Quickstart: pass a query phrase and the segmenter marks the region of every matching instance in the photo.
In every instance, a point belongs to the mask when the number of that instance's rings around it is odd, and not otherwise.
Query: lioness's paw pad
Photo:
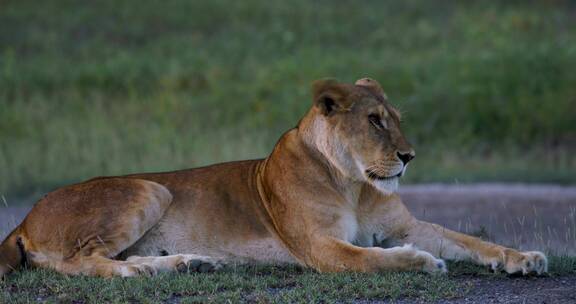
[[[186,262],[179,263],[176,267],[177,271],[181,273],[210,273],[222,268],[222,264],[216,261],[210,261],[198,259],[193,259]]]
[[[524,264],[523,270],[523,274],[531,273],[535,273],[540,274],[548,272],[548,261],[545,255],[541,252],[533,251],[535,252],[527,252],[523,253],[526,257]]]
[[[433,265],[427,265],[424,270],[429,273],[438,274],[443,274],[447,273],[448,270],[445,261],[444,261],[440,259],[434,259],[431,264]]]
[[[548,271],[548,262],[546,256],[542,252],[534,251],[529,252],[519,252],[517,255],[509,257],[505,267],[505,271],[510,274],[517,273],[522,273],[523,275],[527,275],[533,273],[540,275]]]
[[[418,251],[417,255],[421,257],[422,258],[424,258],[425,262],[422,270],[428,273],[435,274],[444,274],[448,272],[447,266],[444,260],[435,258],[433,255],[427,252],[418,250]]]
[[[120,267],[117,269],[118,273],[121,277],[132,277],[147,276],[149,277],[154,276],[158,273],[157,272],[155,268],[149,265],[145,264],[135,264],[131,265],[124,265]]]

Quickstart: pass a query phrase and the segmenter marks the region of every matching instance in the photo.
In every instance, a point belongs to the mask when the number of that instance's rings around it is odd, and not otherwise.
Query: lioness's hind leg
[[[133,263],[112,260],[138,240],[153,226],[159,221],[172,201],[172,194],[162,185],[146,180],[123,178],[104,178],[62,188],[50,193],[37,203],[22,224],[19,237],[32,265],[40,267],[51,268],[64,273],[106,276],[132,276],[148,272],[154,272],[154,268],[144,263]]]
[[[152,256],[148,257],[132,256],[125,261],[137,264],[143,264],[151,266],[158,272],[177,271],[182,273],[193,272],[211,272],[221,268],[223,264],[220,260],[210,257],[192,254],[178,254],[176,255],[154,257]]]
[[[53,269],[64,274],[77,275],[84,275],[106,277],[112,277],[116,276],[123,277],[152,276],[156,274],[157,270],[151,265],[144,263],[135,263],[124,261],[113,260],[105,257],[96,255],[97,256],[80,257],[63,261],[53,260],[49,266]]]

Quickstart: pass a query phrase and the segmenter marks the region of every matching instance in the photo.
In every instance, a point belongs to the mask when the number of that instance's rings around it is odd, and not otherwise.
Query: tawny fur
[[[223,263],[299,263],[323,272],[352,271],[368,272],[413,270],[431,272],[446,272],[445,259],[469,260],[509,272],[546,272],[547,259],[541,252],[520,252],[417,220],[407,210],[395,192],[399,177],[407,166],[399,159],[400,155],[415,154],[400,130],[399,113],[388,101],[380,85],[372,79],[361,79],[355,85],[326,80],[316,82],[313,87],[314,104],[296,128],[286,132],[266,159],[234,162],[181,171],[98,178],[82,183],[65,187],[48,194],[37,203],[25,219],[0,246],[0,276],[9,273],[25,260],[32,266],[50,268],[63,273],[103,276],[132,276],[177,270],[201,263],[215,270]],[[399,246],[390,248],[376,247],[382,243]]]

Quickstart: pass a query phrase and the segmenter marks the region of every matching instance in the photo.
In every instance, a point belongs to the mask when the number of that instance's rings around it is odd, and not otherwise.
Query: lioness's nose
[[[403,163],[405,165],[416,156],[414,151],[404,152],[400,152],[401,151],[397,152],[397,154],[398,157]]]

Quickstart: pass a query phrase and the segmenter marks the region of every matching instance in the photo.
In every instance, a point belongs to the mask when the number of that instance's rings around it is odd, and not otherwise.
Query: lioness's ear
[[[356,81],[355,85],[364,87],[372,91],[375,95],[380,96],[381,96],[386,99],[387,99],[387,97],[382,87],[376,80],[369,78],[365,77],[367,78],[362,78]]]
[[[322,113],[325,115],[329,115],[336,111],[341,111],[349,109],[351,103],[347,100],[348,94],[348,90],[346,86],[331,78],[316,80],[312,86],[313,97],[314,105],[320,108]]]

